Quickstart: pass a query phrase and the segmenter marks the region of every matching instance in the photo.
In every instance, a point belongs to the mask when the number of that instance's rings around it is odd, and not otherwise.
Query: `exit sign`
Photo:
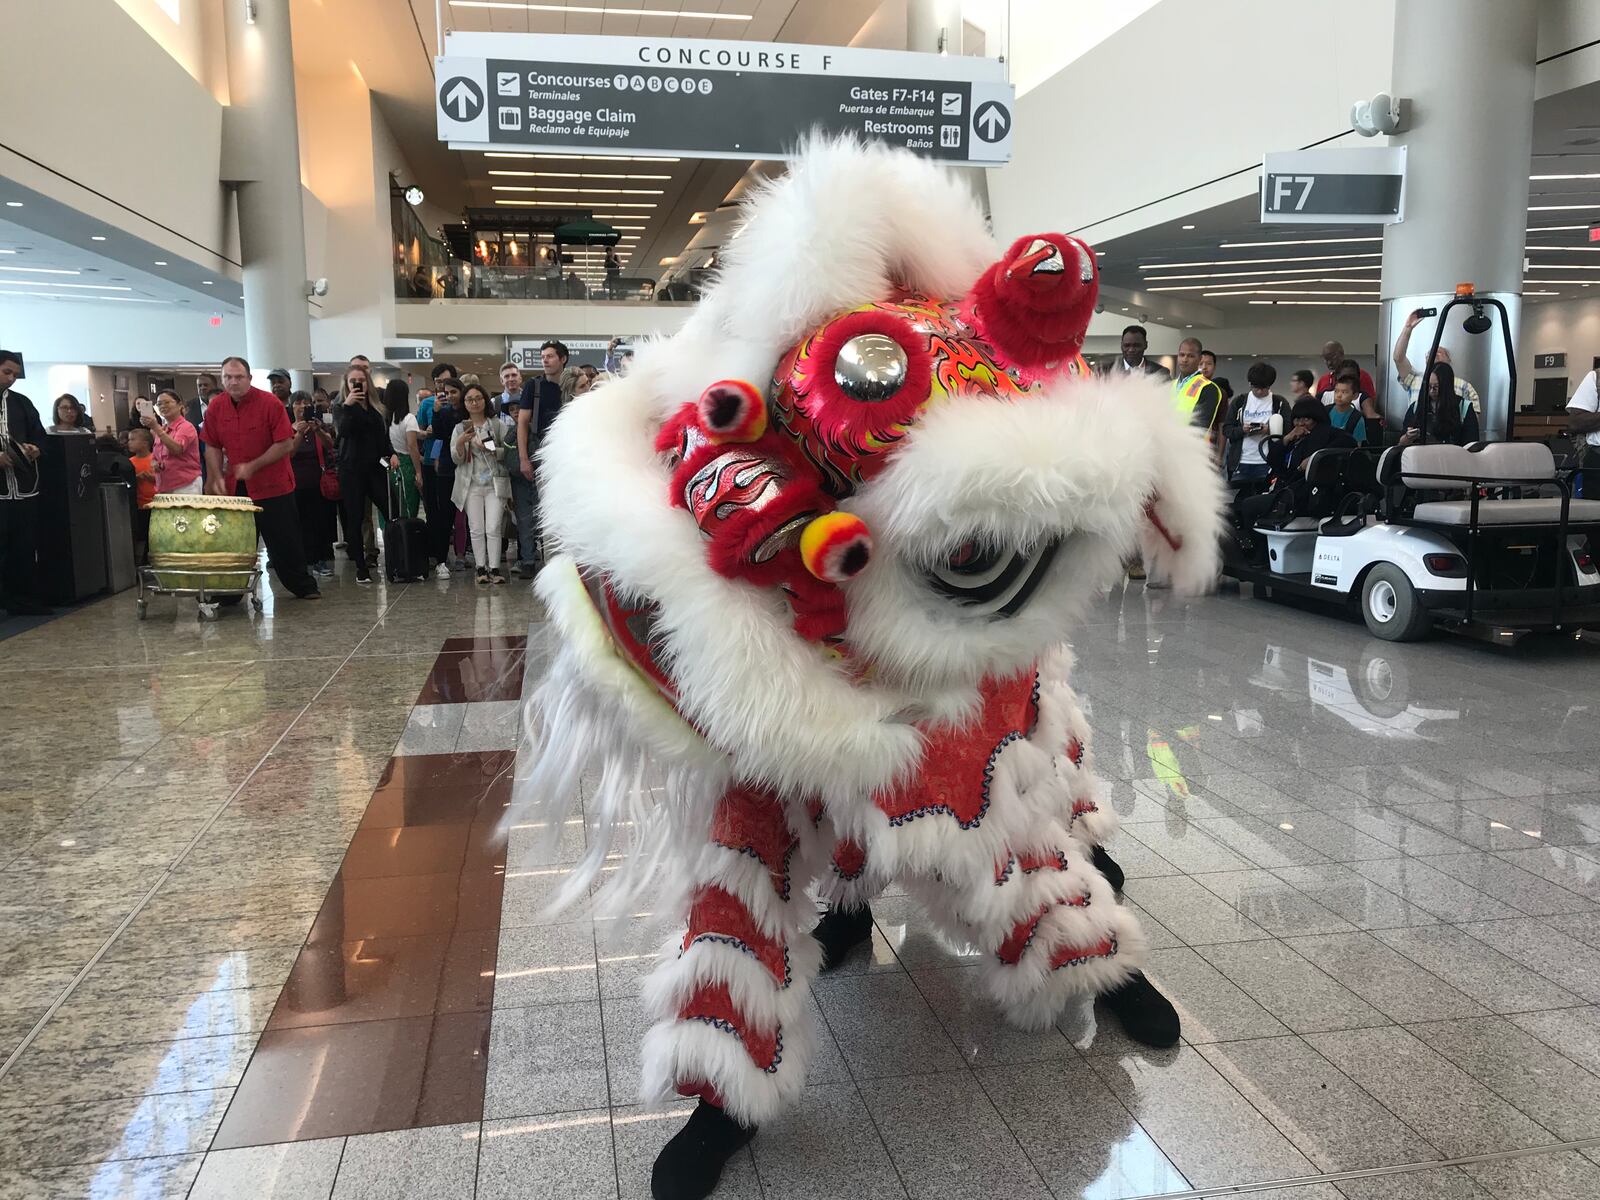
[[[1595,222],[1590,225],[1588,229],[1588,240],[1592,243],[1600,243],[1600,222]]]

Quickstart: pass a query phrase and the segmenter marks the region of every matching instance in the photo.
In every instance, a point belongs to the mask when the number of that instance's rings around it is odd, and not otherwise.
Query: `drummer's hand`
[[[206,484],[205,492],[209,495],[220,496],[226,495],[223,479],[213,476]]]
[[[41,453],[39,449],[36,445],[29,443],[22,443],[21,448],[26,457],[31,461],[38,459]]]

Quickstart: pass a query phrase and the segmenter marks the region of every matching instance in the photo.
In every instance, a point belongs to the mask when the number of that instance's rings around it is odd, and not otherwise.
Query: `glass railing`
[[[491,266],[456,262],[446,266],[424,266],[412,270],[398,269],[395,277],[396,297],[401,300],[424,301],[441,299],[464,300],[669,303],[698,301],[698,290],[681,282],[662,287],[654,278],[633,276],[623,273],[608,274],[599,269],[554,271],[550,268],[533,266]]]

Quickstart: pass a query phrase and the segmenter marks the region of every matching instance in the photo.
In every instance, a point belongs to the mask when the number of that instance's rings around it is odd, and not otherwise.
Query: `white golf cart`
[[[1600,539],[1600,500],[1574,499],[1546,444],[1507,441],[1471,445],[1421,444],[1385,449],[1323,449],[1305,463],[1306,489],[1299,510],[1279,511],[1245,529],[1237,528],[1225,547],[1224,575],[1252,584],[1257,596],[1298,596],[1358,607],[1371,633],[1392,642],[1419,639],[1438,626],[1510,644],[1531,632],[1600,630],[1600,574],[1591,549],[1591,538]],[[1480,328],[1488,328],[1484,307],[1497,309],[1505,338],[1510,396],[1515,397],[1516,373],[1506,313],[1497,300],[1470,296],[1456,297],[1444,309],[1471,303]],[[1424,386],[1419,414],[1425,441],[1429,414]],[[1507,437],[1511,434],[1514,404],[1508,404]]]

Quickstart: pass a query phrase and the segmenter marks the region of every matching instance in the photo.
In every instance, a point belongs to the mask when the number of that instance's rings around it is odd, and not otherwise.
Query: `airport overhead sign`
[[[1373,147],[1367,148],[1309,150],[1266,154],[1263,166],[1260,201],[1262,223],[1313,224],[1393,224],[1404,219],[1406,147]]]
[[[829,46],[662,38],[521,34],[457,33],[447,37],[445,54],[436,60],[438,136],[455,149],[742,159],[790,157],[802,136],[813,130],[854,134],[958,165],[997,166],[1010,160],[1016,97],[999,60]]]

